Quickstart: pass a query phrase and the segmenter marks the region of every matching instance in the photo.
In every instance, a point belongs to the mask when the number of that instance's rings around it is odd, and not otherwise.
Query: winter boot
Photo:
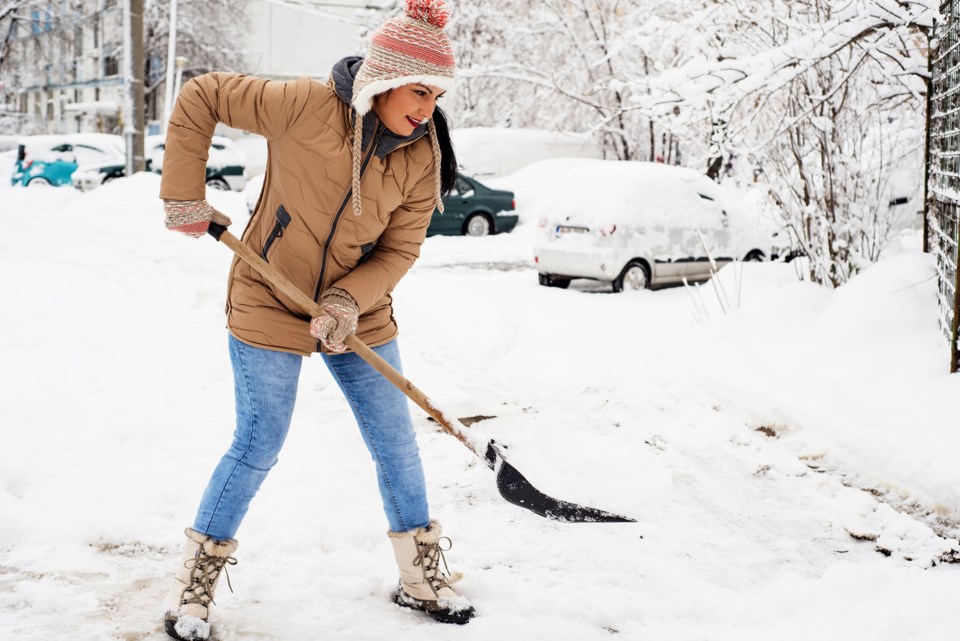
[[[238,547],[235,539],[217,540],[189,528],[184,531],[187,537],[182,564],[175,577],[173,586],[168,598],[164,622],[165,631],[172,637],[181,641],[200,641],[208,639],[210,634],[209,613],[221,572],[226,573],[226,565],[235,565],[237,561],[232,555]]]
[[[441,536],[441,527],[438,521],[431,521],[428,527],[406,532],[388,532],[400,572],[400,584],[393,601],[401,606],[425,611],[436,620],[445,623],[465,624],[476,614],[467,598],[457,594],[451,586],[462,577],[458,572],[450,576],[443,553],[453,546],[449,538]],[[441,548],[441,540],[449,543],[447,548]],[[439,569],[442,561],[444,570]]]

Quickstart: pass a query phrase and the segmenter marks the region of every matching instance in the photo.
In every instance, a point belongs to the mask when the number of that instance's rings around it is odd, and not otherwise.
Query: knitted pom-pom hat
[[[443,30],[450,16],[443,0],[407,0],[405,15],[390,19],[374,32],[368,53],[356,76],[353,87],[352,104],[357,114],[354,125],[353,158],[353,208],[356,215],[361,214],[360,179],[360,164],[363,116],[372,109],[374,96],[411,83],[420,83],[446,91],[453,89],[455,62],[450,41]],[[436,164],[437,207],[443,212],[443,205],[440,197],[441,181],[441,154],[435,126],[431,118],[427,124]]]
[[[449,90],[453,87],[455,62],[451,44],[443,29],[447,23],[449,15],[443,0],[407,0],[406,14],[389,20],[374,32],[368,53],[356,77],[353,89],[352,104],[361,117],[371,109],[374,96],[407,84],[418,83]]]

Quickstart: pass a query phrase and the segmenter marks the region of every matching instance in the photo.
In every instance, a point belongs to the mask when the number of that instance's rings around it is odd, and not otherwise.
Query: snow
[[[207,638],[210,634],[211,627],[210,623],[196,617],[188,616],[183,616],[179,618],[174,626],[177,634],[185,638]]]
[[[125,148],[125,143],[123,137],[118,135],[97,133],[72,133],[68,134],[25,136],[18,138],[18,144],[25,144],[28,148],[34,145],[39,148],[56,146],[64,143],[79,144],[86,144],[96,147],[106,148],[123,153]]]
[[[406,375],[452,416],[496,416],[470,428],[510,445],[511,462],[549,495],[633,516],[638,524],[563,524],[545,520],[505,503],[496,492],[493,475],[474,455],[412,407],[426,469],[432,510],[454,543],[446,558],[479,614],[467,627],[444,626],[389,602],[396,576],[371,464],[346,404],[319,359],[306,361],[289,441],[239,533],[238,565],[230,569],[233,595],[221,581],[212,627],[220,641],[491,639],[571,640],[630,639],[763,641],[948,639],[960,627],[960,565],[951,562],[960,552],[959,377],[947,375],[947,348],[938,329],[934,260],[918,251],[916,233],[904,235],[886,258],[834,292],[799,280],[795,264],[753,263],[725,267],[719,283],[610,296],[579,280],[566,291],[538,286],[531,254],[538,223],[528,217],[513,233],[485,238],[430,237],[418,262],[394,293]],[[158,175],[140,173],[93,190],[0,188],[0,273],[4,274],[2,414],[5,439],[0,458],[0,639],[164,639],[162,602],[203,487],[232,434],[233,393],[223,320],[224,283],[232,256],[208,237],[194,241],[163,230]],[[208,198],[242,229],[248,216],[243,193],[209,191]]]
[[[735,208],[744,195],[716,183],[692,169],[648,162],[598,160],[594,159],[558,158],[531,163],[519,173],[531,176],[505,177],[490,183],[519,192],[518,209],[522,209],[524,220],[545,219],[552,222],[566,221],[589,226],[632,223],[650,226],[692,226],[701,219],[707,202],[701,196],[705,196],[727,209]],[[537,184],[534,193],[528,193],[531,183]]]
[[[762,90],[770,91],[801,75],[803,71],[854,42],[871,35],[878,40],[867,45],[879,51],[895,42],[899,34],[929,29],[940,13],[937,0],[923,0],[870,2],[858,0],[845,3],[830,15],[830,19],[820,24],[817,28],[778,46],[753,55],[716,61],[700,56],[676,68],[670,68],[649,81],[643,80],[639,85],[649,91],[634,94],[633,101],[663,115],[679,103],[695,106],[707,106],[715,95],[729,92],[736,98]],[[904,73],[903,67],[891,67],[891,73]]]
[[[115,101],[107,100],[98,100],[100,101],[77,102],[64,104],[64,110],[68,112],[74,112],[74,111],[94,114],[113,115],[118,115],[120,107]]]

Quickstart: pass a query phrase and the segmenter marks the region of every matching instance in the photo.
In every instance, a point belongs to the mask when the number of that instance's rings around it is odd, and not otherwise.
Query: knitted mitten
[[[356,332],[359,314],[359,308],[353,297],[345,290],[334,287],[324,292],[319,301],[322,308],[323,314],[312,319],[310,325],[310,334],[321,342],[330,350],[336,352],[342,352],[346,350],[344,342],[347,336]]]
[[[226,227],[230,225],[232,221],[225,215],[210,206],[206,200],[192,200],[188,201],[170,200],[164,199],[165,225],[169,229],[183,233],[194,238],[198,238],[206,233],[211,221]]]

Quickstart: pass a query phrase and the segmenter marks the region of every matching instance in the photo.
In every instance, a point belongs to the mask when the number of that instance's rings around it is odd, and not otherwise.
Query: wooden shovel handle
[[[478,445],[471,441],[457,420],[449,418],[435,406],[425,394],[364,343],[355,335],[351,334],[344,340],[344,344],[385,377],[441,425],[445,431],[458,439],[478,457],[486,461]],[[228,231],[224,226],[211,222],[208,233],[227,246],[242,260],[254,269],[313,317],[323,314],[321,306],[315,301],[300,290],[296,285],[260,256]]]

